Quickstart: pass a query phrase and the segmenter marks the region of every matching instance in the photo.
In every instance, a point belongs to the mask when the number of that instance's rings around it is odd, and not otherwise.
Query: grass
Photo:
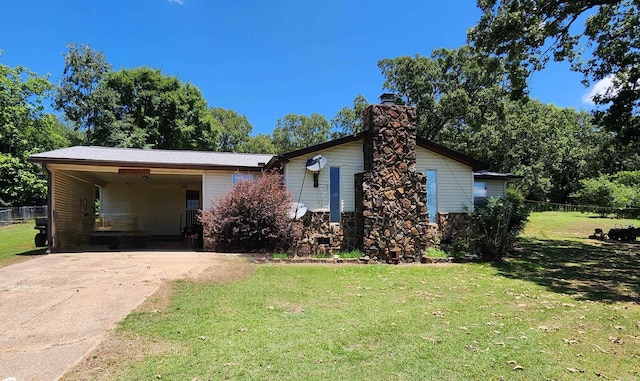
[[[245,281],[223,285],[187,282],[175,282],[171,304],[161,311],[132,313],[119,325],[119,333],[165,344],[169,350],[121,365],[117,372],[121,379],[284,379],[399,380],[422,379],[447,380],[525,380],[640,379],[640,263],[637,245],[586,240],[594,223],[604,228],[620,221],[608,220],[597,221],[583,215],[534,213],[516,255],[500,265],[468,264],[437,266],[342,265],[334,266],[256,265],[255,276]]]
[[[46,249],[40,248],[36,248],[34,242],[34,237],[37,232],[34,228],[34,223],[34,221],[0,227],[0,266],[5,266],[9,264],[29,258],[30,255],[43,254]]]
[[[343,259],[350,258],[359,258],[363,257],[363,253],[361,251],[357,250],[353,250],[351,251],[342,251],[337,253],[337,255],[341,258],[345,258]]]
[[[354,250],[350,251],[340,251],[334,254],[321,253],[317,254],[314,255],[313,258],[333,258],[336,256],[339,258],[345,259],[350,258],[361,258],[363,255],[361,251],[357,250]]]
[[[436,247],[428,247],[425,252],[425,256],[429,258],[448,258],[452,255]]]
[[[572,212],[541,212],[537,213],[532,213],[526,226],[523,236],[528,238],[543,239],[580,240],[586,240],[589,234],[593,234],[595,228],[602,228],[605,233],[611,228],[618,226],[626,227],[630,224],[640,228],[640,220],[624,219],[617,219],[602,217],[595,214]]]

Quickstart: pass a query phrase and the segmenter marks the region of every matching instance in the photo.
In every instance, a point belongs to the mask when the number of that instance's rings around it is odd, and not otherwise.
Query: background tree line
[[[584,0],[580,1],[534,0],[481,0],[477,3],[483,14],[477,25],[469,30],[467,44],[457,49],[436,49],[431,54],[382,59],[377,63],[385,79],[383,87],[398,94],[402,102],[417,107],[419,135],[487,162],[491,170],[515,173],[525,177],[517,185],[528,199],[557,202],[572,202],[591,179],[639,169],[640,52],[638,0]],[[361,94],[329,120],[320,114],[304,115],[288,114],[277,120],[273,133],[252,135],[253,127],[246,117],[231,110],[209,106],[196,86],[152,68],[142,67],[115,71],[102,53],[86,45],[70,44],[65,55],[65,68],[57,84],[22,67],[0,66],[0,205],[41,203],[46,193],[45,179],[39,168],[27,162],[27,157],[34,153],[77,144],[145,148],[208,150],[227,152],[282,153],[359,132],[362,128],[361,113],[369,102]],[[606,78],[611,79],[612,87],[593,99],[600,107],[591,113],[542,103],[528,97],[527,81],[532,72],[543,69],[549,59],[570,61],[573,69],[584,74],[586,84]],[[45,112],[48,101],[59,114]],[[577,19],[584,20],[584,28],[577,27]]]

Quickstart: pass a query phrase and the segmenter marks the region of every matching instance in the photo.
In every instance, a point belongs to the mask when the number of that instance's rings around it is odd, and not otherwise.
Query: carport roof
[[[148,149],[118,148],[93,146],[74,146],[32,155],[29,160],[32,162],[45,163],[78,164],[138,167],[191,168],[220,169],[224,168],[243,169],[260,169],[271,159],[273,155],[257,154],[209,152],[201,151],[170,150]]]

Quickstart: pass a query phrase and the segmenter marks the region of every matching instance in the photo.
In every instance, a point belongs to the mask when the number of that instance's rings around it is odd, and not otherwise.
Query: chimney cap
[[[398,97],[397,94],[393,93],[385,93],[381,94],[379,98],[380,98],[381,104],[386,105],[395,105]]]

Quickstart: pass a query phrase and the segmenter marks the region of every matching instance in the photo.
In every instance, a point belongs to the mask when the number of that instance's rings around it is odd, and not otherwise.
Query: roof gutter
[[[100,160],[74,159],[35,157],[31,157],[27,160],[32,163],[53,164],[88,165],[116,167],[139,168],[153,168],[176,169],[193,169],[216,170],[223,170],[256,171],[261,171],[263,167],[261,166],[223,165],[193,164],[186,163],[176,164],[171,164],[136,162],[120,162]]]

